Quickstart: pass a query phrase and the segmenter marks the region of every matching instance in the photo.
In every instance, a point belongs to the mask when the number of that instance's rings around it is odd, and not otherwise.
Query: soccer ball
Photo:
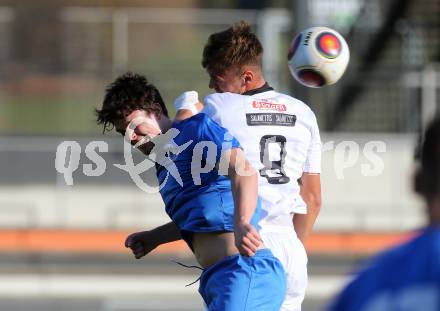
[[[311,27],[299,33],[293,40],[288,52],[288,66],[291,73],[296,80],[302,84],[308,87],[316,88],[334,84],[341,78],[347,67],[350,56],[348,45],[342,36],[336,31],[327,27]]]

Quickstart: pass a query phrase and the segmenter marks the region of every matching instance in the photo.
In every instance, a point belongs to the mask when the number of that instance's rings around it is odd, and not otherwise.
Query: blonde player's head
[[[264,84],[264,79],[262,73],[262,62],[263,48],[257,36],[253,33],[249,24],[243,21],[239,23],[235,24],[223,31],[212,34],[208,39],[203,51],[202,65],[207,71],[210,76],[210,88],[214,89],[218,92],[224,92],[243,93]]]
[[[415,181],[415,188],[418,193],[421,194],[428,204],[430,220],[431,224],[440,224],[440,115],[429,126],[424,137],[421,153],[420,166],[416,174]]]

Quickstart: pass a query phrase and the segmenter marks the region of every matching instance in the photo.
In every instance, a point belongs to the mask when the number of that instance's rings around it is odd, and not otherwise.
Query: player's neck
[[[261,79],[256,79],[256,80],[249,83],[246,87],[245,92],[252,91],[252,90],[257,89],[263,87],[266,83],[265,79],[263,78],[259,78]]]

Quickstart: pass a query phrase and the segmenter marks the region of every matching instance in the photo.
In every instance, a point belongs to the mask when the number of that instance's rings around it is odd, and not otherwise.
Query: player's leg
[[[268,249],[264,250],[259,250],[255,256],[249,257],[237,255],[228,257],[208,268],[202,274],[199,291],[202,296],[209,311],[234,311],[238,310],[249,311],[253,310],[278,311],[284,299],[285,293],[285,273],[281,263],[272,254]]]
[[[297,238],[293,227],[280,227],[272,228],[268,226],[261,230],[260,234],[264,243],[281,262],[283,265],[286,272],[286,279],[287,283],[286,296],[280,311],[300,311],[302,302],[303,302],[308,281],[307,274],[307,256],[304,247],[299,239]]]

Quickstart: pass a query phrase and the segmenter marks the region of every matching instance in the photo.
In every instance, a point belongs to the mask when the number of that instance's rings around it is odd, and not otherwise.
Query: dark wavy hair
[[[420,156],[420,166],[416,174],[415,183],[415,190],[424,197],[428,202],[440,194],[440,116],[438,116],[429,126],[426,131],[424,138]]]
[[[247,65],[256,65],[261,67],[262,63],[262,58],[263,48],[261,43],[257,37],[252,31],[250,25],[245,20],[238,23],[223,31],[210,35],[203,51],[202,67],[218,73],[222,73],[226,70],[233,68],[241,69],[242,66]]]
[[[101,109],[96,109],[97,123],[103,126],[103,132],[112,129],[116,121],[121,119],[135,110],[144,110],[150,113],[163,114],[168,117],[168,112],[164,102],[157,88],[152,84],[148,82],[145,76],[138,74],[127,72],[119,77],[106,88],[103,104]],[[160,109],[156,106],[159,105]]]

